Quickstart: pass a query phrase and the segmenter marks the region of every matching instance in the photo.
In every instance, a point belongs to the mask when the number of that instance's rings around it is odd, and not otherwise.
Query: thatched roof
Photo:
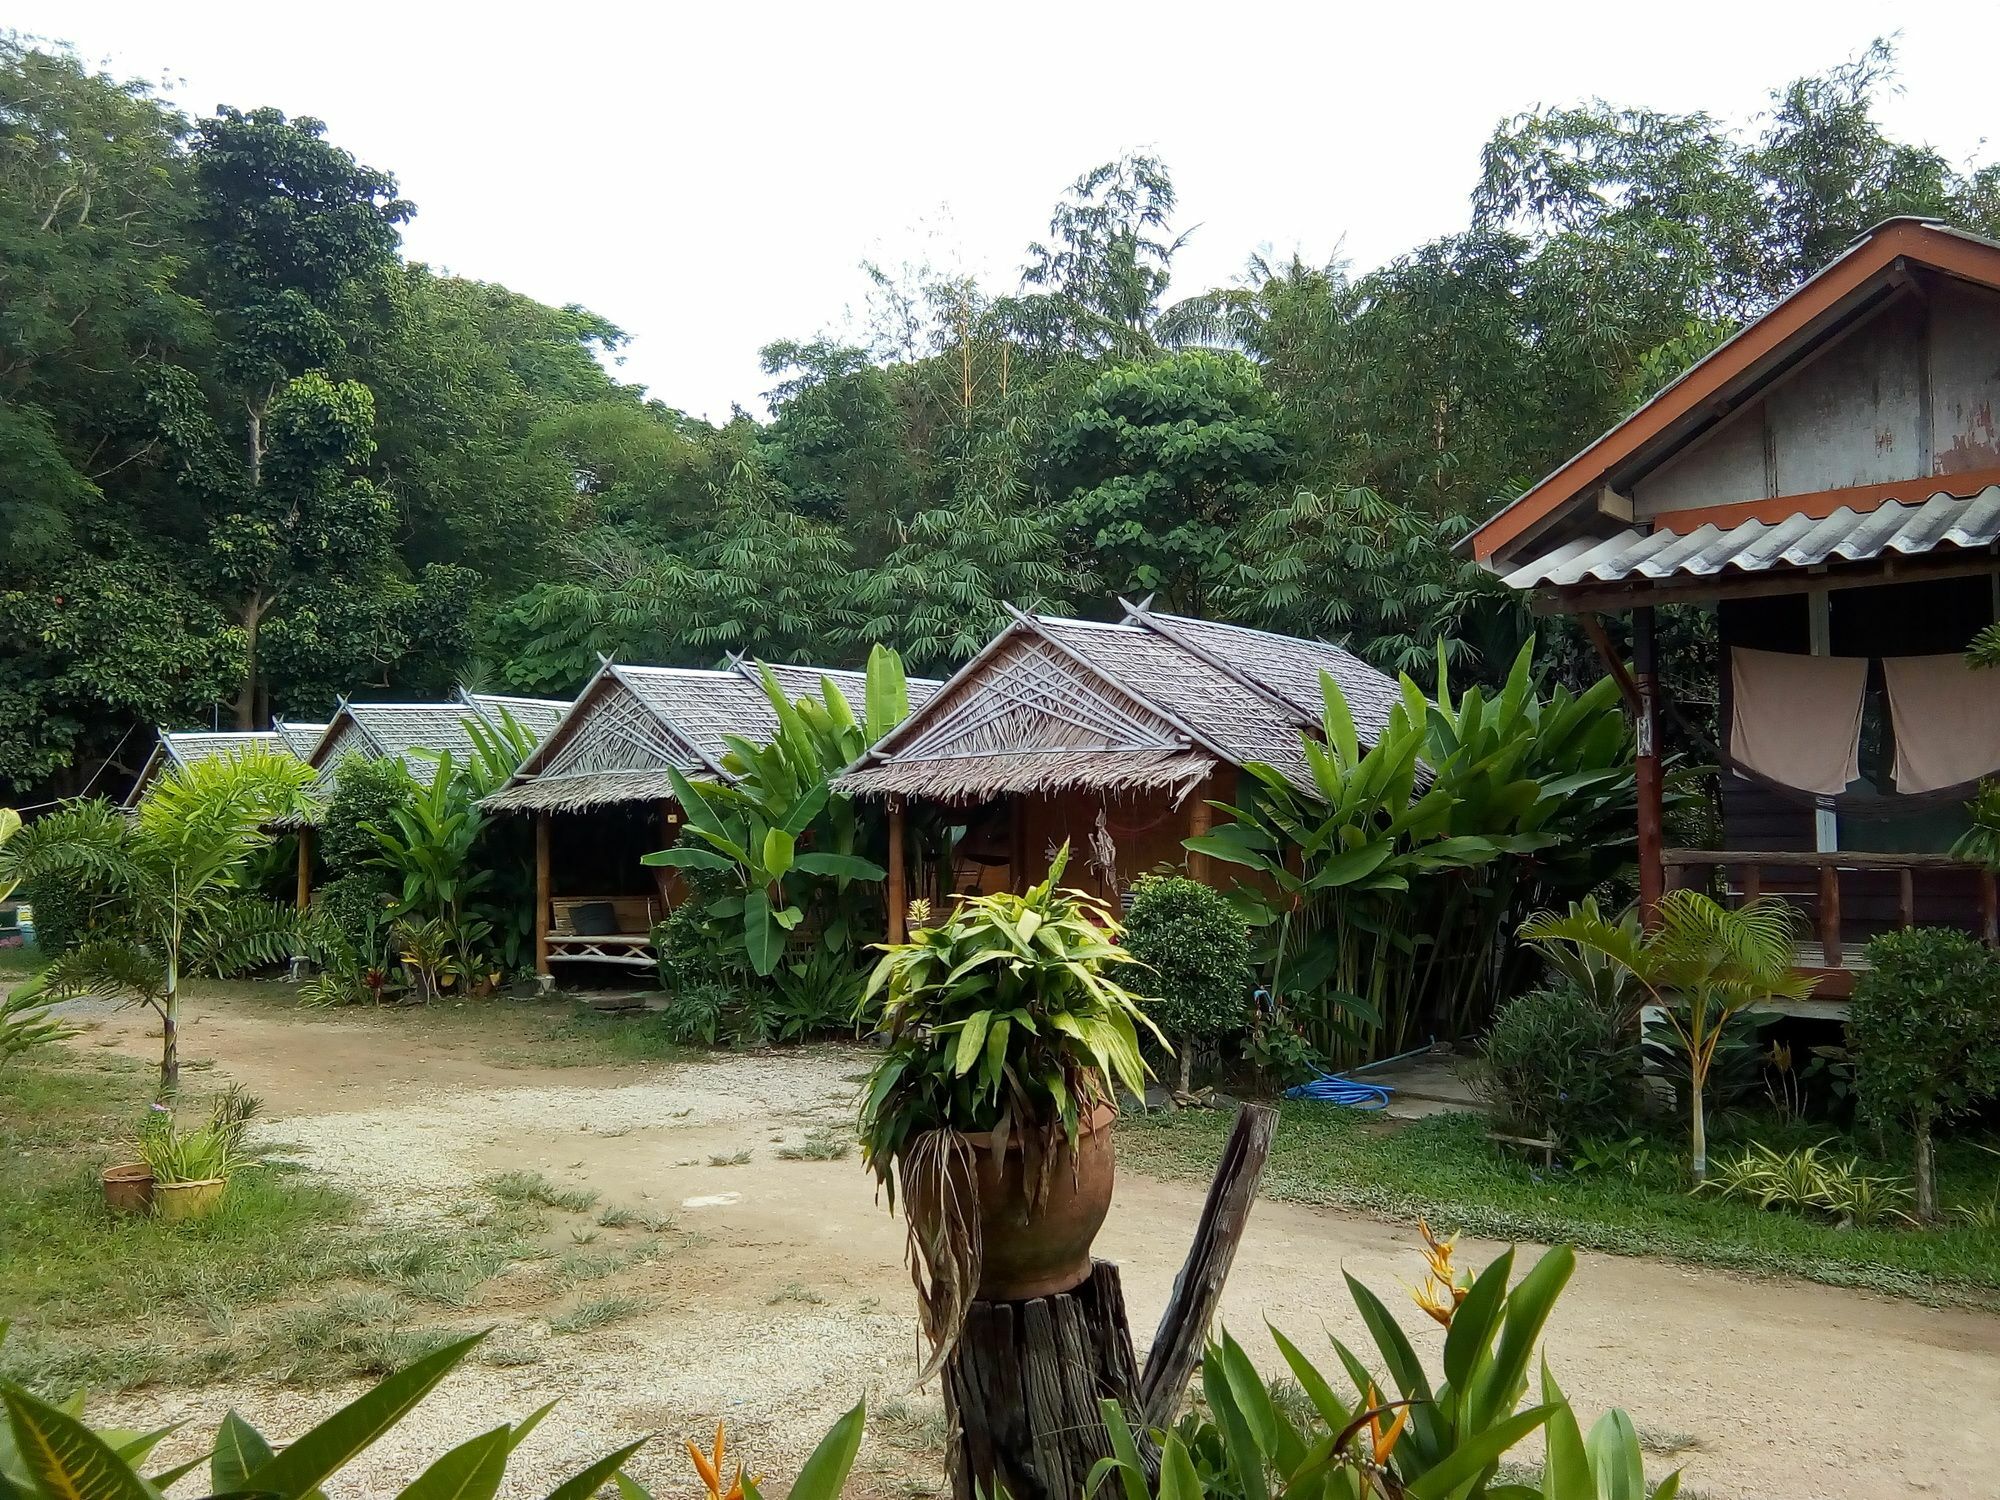
[[[1014,622],[905,723],[835,782],[838,789],[857,795],[905,795],[959,803],[1028,792],[1166,790],[1182,798],[1220,765],[1269,764],[1303,788],[1312,786],[1299,735],[1317,730],[1321,717],[1320,673],[1330,672],[1347,697],[1362,741],[1374,743],[1399,695],[1394,681],[1343,650],[1323,643],[1128,607],[1117,624],[1013,613]]]
[[[328,728],[328,724],[279,719],[274,722],[274,732],[294,755],[303,760],[309,759]]]
[[[185,767],[216,758],[256,751],[296,755],[294,747],[277,731],[171,731],[161,728],[155,744],[125,800],[124,807],[135,807],[156,780],[171,767]]]
[[[668,768],[689,776],[720,778],[729,735],[765,742],[777,733],[777,718],[761,685],[758,664],[738,659],[722,670],[606,664],[580,695],[573,710],[504,787],[483,801],[487,810],[573,812],[622,802],[666,800],[674,796]],[[789,698],[819,697],[822,682],[829,682],[860,715],[865,705],[866,673],[783,664],[769,669]],[[912,707],[926,701],[939,684],[926,678],[909,680]]]

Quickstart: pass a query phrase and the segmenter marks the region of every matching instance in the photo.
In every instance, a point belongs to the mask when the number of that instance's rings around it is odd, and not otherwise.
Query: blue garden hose
[[[1343,1075],[1323,1075],[1285,1090],[1285,1098],[1331,1103],[1354,1109],[1372,1111],[1386,1109],[1392,1090],[1389,1086],[1359,1081]]]

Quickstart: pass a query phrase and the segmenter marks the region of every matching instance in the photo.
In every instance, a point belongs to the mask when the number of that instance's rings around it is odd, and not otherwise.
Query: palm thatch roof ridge
[[[216,758],[258,750],[283,754],[298,754],[295,748],[278,730],[258,731],[172,731],[160,727],[156,741],[123,804],[127,808],[136,807],[154,782],[171,767],[186,767]]]
[[[762,685],[761,672],[766,669],[789,698],[819,697],[823,683],[831,685],[859,715],[865,707],[866,672],[754,661],[734,656],[723,669],[623,665],[607,659],[561,721],[504,787],[481,804],[490,811],[579,812],[615,803],[665,801],[674,795],[669,769],[686,776],[724,779],[729,736],[764,742],[777,734],[778,720]],[[908,685],[912,707],[925,702],[940,684],[931,679],[911,678]]]
[[[1400,696],[1394,681],[1338,646],[1153,611],[1130,603],[1118,623],[1032,615],[1010,608],[1011,623],[907,721],[836,780],[837,789],[858,795],[906,795],[959,803],[1012,794],[1081,790],[1115,794],[1167,788],[1178,801],[1221,765],[1267,764],[1304,789],[1313,785],[1300,740],[1322,724],[1321,672],[1332,675],[1350,704],[1360,739],[1372,745]]]

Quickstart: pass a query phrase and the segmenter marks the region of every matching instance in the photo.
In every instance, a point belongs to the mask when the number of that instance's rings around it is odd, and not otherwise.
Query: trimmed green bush
[[[1606,1007],[1588,991],[1573,984],[1561,983],[1524,993],[1503,1006],[1482,1044],[1474,1076],[1501,1128],[1525,1136],[1571,1142],[1620,1130],[1633,1114],[1640,1071],[1640,1052],[1624,1013]]]
[[[1966,932],[1939,928],[1916,928],[1877,937],[1868,945],[1868,966],[1857,981],[1849,1015],[1848,1042],[1861,1109],[1875,1119],[1907,1124],[1915,1139],[1916,1216],[1928,1222],[1937,1216],[1933,1145],[1934,1126],[2000,1093],[2000,957]]]
[[[1248,1031],[1253,983],[1248,935],[1242,918],[1221,893],[1199,882],[1179,875],[1146,875],[1135,883],[1125,929],[1124,946],[1152,971],[1136,986],[1146,992],[1145,1010],[1176,1049],[1179,1060],[1179,1088],[1184,1093],[1190,1088],[1192,1056],[1198,1048],[1232,1040]]]

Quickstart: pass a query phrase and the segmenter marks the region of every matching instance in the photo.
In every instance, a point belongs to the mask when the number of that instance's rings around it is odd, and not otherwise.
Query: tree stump
[[[1097,1260],[1090,1277],[1072,1292],[1018,1303],[974,1302],[958,1342],[943,1369],[943,1395],[953,1437],[951,1471],[955,1500],[974,1500],[1003,1486],[1014,1500],[1077,1500],[1094,1464],[1110,1450],[1098,1402],[1108,1397],[1130,1407],[1137,1388],[1138,1373],[1117,1266]]]
[[[942,1367],[943,1400],[951,1431],[949,1461],[954,1500],[980,1500],[1004,1490],[1015,1500],[1077,1500],[1095,1464],[1111,1452],[1099,1402],[1109,1397],[1124,1409],[1136,1433],[1171,1423],[1197,1363],[1269,1151],[1277,1113],[1266,1105],[1243,1106],[1209,1191],[1194,1241],[1163,1316],[1143,1374],[1137,1362],[1117,1266],[1099,1259],[1086,1281],[1068,1293],[1020,1302],[973,1302],[961,1335]],[[1155,1456],[1142,1437],[1141,1453],[1151,1464]]]

